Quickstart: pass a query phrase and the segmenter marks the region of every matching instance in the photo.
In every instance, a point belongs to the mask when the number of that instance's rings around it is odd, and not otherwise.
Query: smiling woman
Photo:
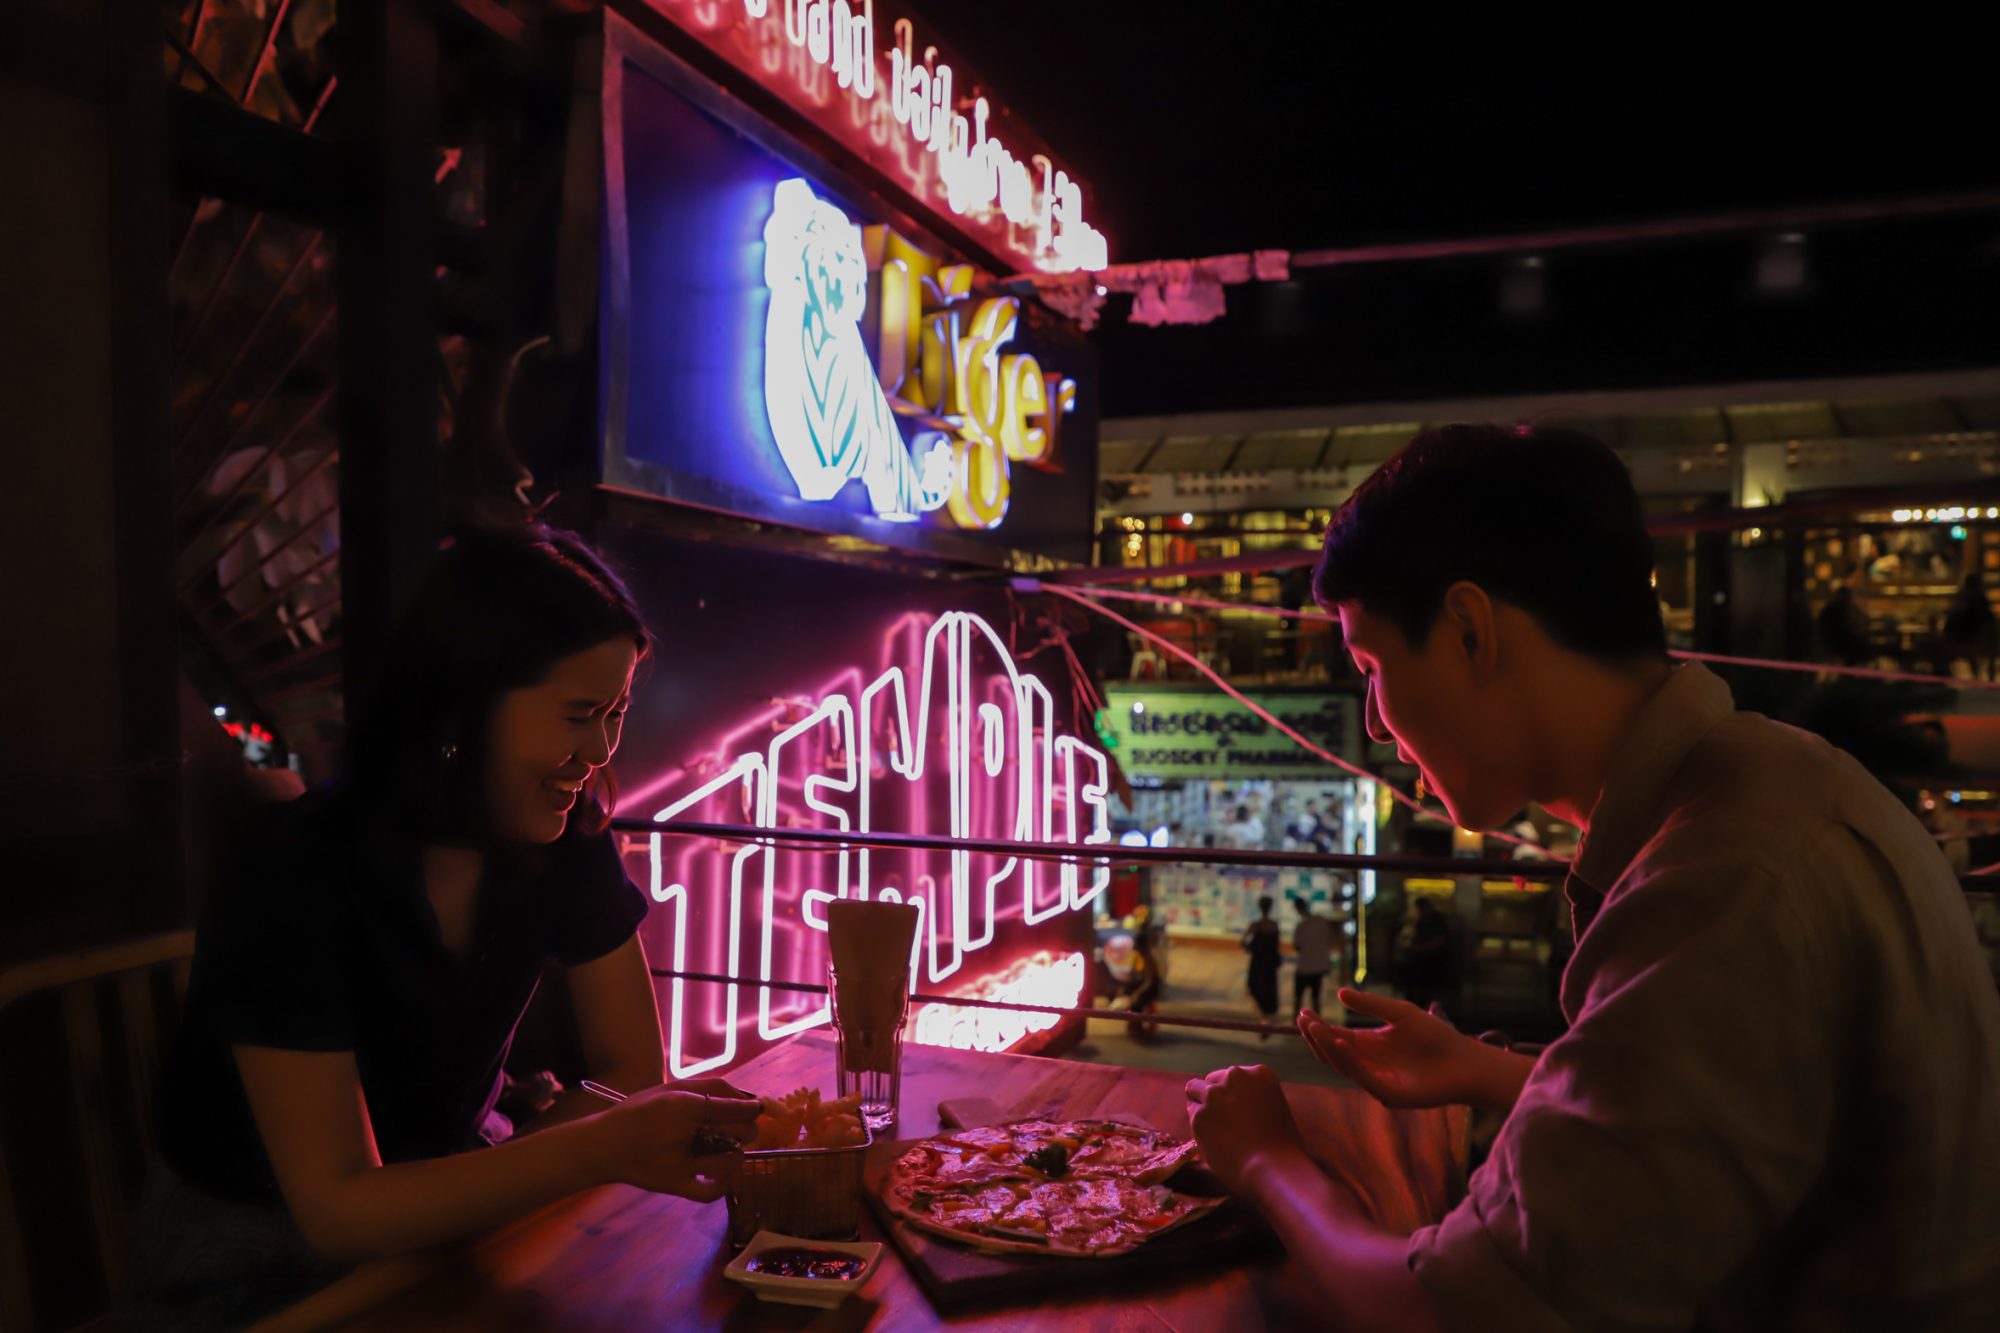
[[[481,1232],[579,1189],[616,1180],[703,1200],[719,1197],[724,1164],[704,1143],[747,1139],[758,1106],[718,1079],[664,1086],[660,1028],[638,929],[646,899],[626,877],[606,822],[615,797],[610,768],[637,671],[652,641],[619,579],[573,534],[537,528],[460,538],[442,553],[416,591],[355,730],[346,777],[279,810],[247,847],[201,924],[183,1027],[162,1082],[159,1170],[141,1216],[137,1266],[156,1303],[189,1313],[203,1326],[237,1326],[356,1259],[406,1251]],[[565,1096],[520,1135],[494,1108],[512,1035],[548,961],[566,966],[589,1076],[630,1095],[615,1106]]]

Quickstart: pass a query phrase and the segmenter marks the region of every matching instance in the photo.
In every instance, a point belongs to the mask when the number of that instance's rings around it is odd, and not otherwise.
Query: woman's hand
[[[1236,1066],[1211,1073],[1186,1084],[1191,1125],[1208,1169],[1233,1193],[1245,1193],[1249,1176],[1263,1163],[1306,1159],[1303,1142],[1279,1081],[1271,1068]]]
[[[700,1153],[695,1146],[696,1131],[704,1129],[740,1145],[752,1141],[761,1103],[720,1080],[693,1080],[639,1092],[595,1117],[589,1126],[600,1164],[599,1178],[706,1202],[722,1197],[740,1160],[737,1152]]]
[[[1439,1018],[1409,1002],[1342,987],[1337,998],[1350,1011],[1382,1020],[1381,1028],[1350,1028],[1328,1024],[1316,1014],[1301,1011],[1297,1026],[1318,1060],[1391,1107],[1431,1107],[1460,1103],[1505,1109],[1511,1105],[1526,1072],[1514,1077],[1513,1064],[1532,1069],[1532,1060],[1509,1054],[1464,1035]]]

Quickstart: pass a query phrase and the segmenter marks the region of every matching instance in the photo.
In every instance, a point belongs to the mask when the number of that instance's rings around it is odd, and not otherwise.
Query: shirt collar
[[[1697,661],[1678,665],[1643,708],[1615,753],[1604,786],[1572,866],[1572,875],[1600,893],[1609,892],[1656,829],[1659,805],[1684,760],[1701,738],[1735,709],[1729,686]]]

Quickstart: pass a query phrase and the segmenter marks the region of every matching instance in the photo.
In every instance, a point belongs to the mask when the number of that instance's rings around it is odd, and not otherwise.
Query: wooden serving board
[[[975,1307],[1031,1303],[1055,1294],[1083,1289],[1107,1295],[1123,1284],[1157,1289],[1157,1279],[1167,1275],[1181,1277],[1279,1253],[1277,1241],[1248,1208],[1233,1200],[1204,1216],[1153,1239],[1132,1252],[1099,1259],[1016,1253],[987,1254],[909,1225],[892,1215],[881,1199],[890,1166],[919,1138],[876,1144],[868,1154],[864,1177],[866,1197],[874,1216],[935,1308],[944,1315]],[[1222,1189],[1192,1166],[1177,1175],[1171,1183],[1197,1194],[1221,1194]]]

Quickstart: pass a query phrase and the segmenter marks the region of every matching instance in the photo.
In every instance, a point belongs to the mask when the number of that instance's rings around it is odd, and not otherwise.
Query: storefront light
[[[1193,516],[1191,512],[1183,512],[1180,517],[1180,522],[1183,527],[1191,527],[1194,520]]]
[[[1893,512],[1892,517],[1893,521],[1900,524],[1909,522],[1913,516],[1913,511],[1906,509],[1898,509]]]

